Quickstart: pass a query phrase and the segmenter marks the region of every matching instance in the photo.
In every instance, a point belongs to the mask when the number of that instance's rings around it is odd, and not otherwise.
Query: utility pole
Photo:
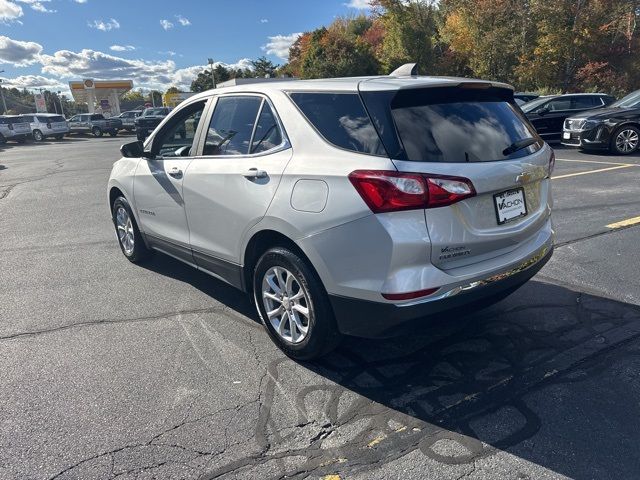
[[[2,100],[3,108],[3,114],[6,114],[7,112],[7,108],[5,99],[4,94],[3,88],[1,84],[2,83],[2,79],[0,79],[0,96]],[[0,73],[4,73],[4,70],[0,70]]]
[[[212,88],[215,89],[216,87],[215,77],[214,72],[214,62],[212,58],[209,58],[208,61],[211,71],[212,79]]]
[[[57,94],[58,94],[58,98],[60,103],[61,110],[61,114],[64,118],[64,112],[62,100],[61,93],[61,91],[58,91]]]

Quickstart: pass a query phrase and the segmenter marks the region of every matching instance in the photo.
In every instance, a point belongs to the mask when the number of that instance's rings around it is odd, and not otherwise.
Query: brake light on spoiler
[[[437,208],[451,205],[465,199],[477,195],[471,180],[461,177],[448,176],[414,173],[405,173],[394,171],[358,170],[349,174],[349,179],[365,202],[374,213],[380,213],[416,209]]]

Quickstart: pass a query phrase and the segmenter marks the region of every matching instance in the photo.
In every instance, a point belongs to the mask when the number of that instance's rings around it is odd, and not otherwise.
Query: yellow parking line
[[[640,216],[638,216],[621,221],[606,225],[607,228],[614,229],[640,224]]]
[[[610,165],[616,165],[635,166],[635,164],[628,163],[612,162],[588,160],[566,159],[560,158],[556,158],[556,161],[570,162],[587,163],[599,164]]]
[[[619,165],[600,169],[585,171],[569,174],[557,176],[552,177],[552,180],[562,179],[565,178],[584,175],[602,172],[614,170],[618,169],[629,168],[635,165]]]

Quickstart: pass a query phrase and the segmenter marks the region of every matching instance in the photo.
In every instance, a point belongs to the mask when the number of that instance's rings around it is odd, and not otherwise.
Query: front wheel
[[[58,135],[56,135],[55,138],[57,140],[62,140],[64,137],[64,135],[62,134]]]
[[[94,137],[102,137],[103,133],[102,129],[98,127],[93,127],[93,129],[91,130]]]
[[[140,232],[130,206],[127,200],[121,196],[116,199],[112,206],[112,217],[120,247],[126,258],[133,263],[137,263],[145,259],[150,256],[151,252],[146,246]]]
[[[40,130],[34,130],[33,133],[33,137],[35,141],[40,142],[44,140],[44,136]]]
[[[634,126],[621,126],[614,134],[612,139],[611,148],[612,152],[621,155],[627,155],[637,151],[640,143],[640,129]]]
[[[273,341],[286,355],[299,360],[310,360],[324,355],[336,348],[341,339],[327,294],[317,274],[298,255],[283,247],[276,247],[265,252],[256,265],[253,276],[254,301],[262,322]]]

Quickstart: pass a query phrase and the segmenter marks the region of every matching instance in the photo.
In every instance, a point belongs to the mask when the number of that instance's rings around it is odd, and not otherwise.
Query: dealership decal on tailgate
[[[514,189],[499,193],[494,195],[497,220],[498,224],[501,225],[508,222],[527,215],[527,211],[524,190],[521,188]]]

